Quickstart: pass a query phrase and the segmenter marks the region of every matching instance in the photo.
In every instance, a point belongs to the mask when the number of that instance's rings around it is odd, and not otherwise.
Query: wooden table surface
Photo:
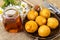
[[[60,10],[60,0],[46,0],[49,2],[53,4],[59,8]],[[39,4],[37,5],[42,5],[42,2],[44,1],[40,0],[26,0],[28,1],[34,4],[34,5]],[[0,0],[0,5],[1,7],[4,3],[3,0]]]
[[[60,0],[46,0],[47,2],[52,3],[52,4],[60,9]],[[35,5],[39,4],[38,5],[42,6],[43,5],[43,1],[41,0],[26,0]]]
[[[0,21],[0,40],[33,40],[32,38],[28,37],[28,34],[27,36],[24,32],[16,33],[10,33],[6,32],[4,28],[2,23]],[[60,9],[60,0],[49,0],[48,2],[52,3]],[[39,4],[37,5],[42,5],[42,0],[27,0],[30,2],[34,4],[34,5]],[[4,3],[3,0],[0,0],[0,5],[1,7]],[[60,37],[57,38],[53,40],[60,40]]]

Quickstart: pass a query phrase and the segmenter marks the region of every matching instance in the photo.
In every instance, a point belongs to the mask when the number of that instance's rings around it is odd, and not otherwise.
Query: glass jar
[[[14,33],[18,32],[22,30],[22,22],[21,18],[19,14],[19,11],[15,9],[11,8],[6,10],[5,11],[3,15],[3,22],[5,29],[9,32]]]

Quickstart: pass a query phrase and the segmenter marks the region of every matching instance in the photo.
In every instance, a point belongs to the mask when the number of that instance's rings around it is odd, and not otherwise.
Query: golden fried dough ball
[[[34,21],[28,21],[27,23],[26,21],[25,27],[26,31],[30,33],[32,33],[36,31],[38,27],[37,23]]]
[[[33,9],[29,11],[27,15],[27,17],[29,20],[33,20],[38,16],[38,12],[37,12]]]
[[[48,18],[47,24],[50,28],[54,29],[57,28],[59,23],[57,19],[52,17],[50,18]]]
[[[46,18],[42,17],[43,16],[39,16],[35,18],[37,19],[34,21],[36,21],[38,25],[42,25],[46,24]]]
[[[51,32],[50,28],[48,27],[49,26],[43,25],[39,27],[38,32],[39,36],[44,37],[49,36],[49,35]]]
[[[46,18],[49,18],[51,13],[50,14],[50,10],[46,8],[44,10],[43,8],[40,12],[40,15]]]

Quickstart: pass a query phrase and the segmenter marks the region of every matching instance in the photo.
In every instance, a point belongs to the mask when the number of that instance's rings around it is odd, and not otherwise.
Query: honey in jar
[[[18,11],[14,9],[9,9],[5,11],[3,15],[3,22],[5,29],[9,32],[14,33],[22,31],[22,23],[21,18]]]

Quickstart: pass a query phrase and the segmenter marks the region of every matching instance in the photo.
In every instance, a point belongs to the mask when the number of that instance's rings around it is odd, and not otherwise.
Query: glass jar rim
[[[19,16],[19,11],[17,9],[13,8],[10,8],[8,9],[3,12],[3,16],[7,17],[7,18],[9,17],[4,13],[10,10],[12,10],[16,11],[17,16],[14,16],[16,17]],[[11,17],[10,17],[9,18],[13,18],[15,17]]]

